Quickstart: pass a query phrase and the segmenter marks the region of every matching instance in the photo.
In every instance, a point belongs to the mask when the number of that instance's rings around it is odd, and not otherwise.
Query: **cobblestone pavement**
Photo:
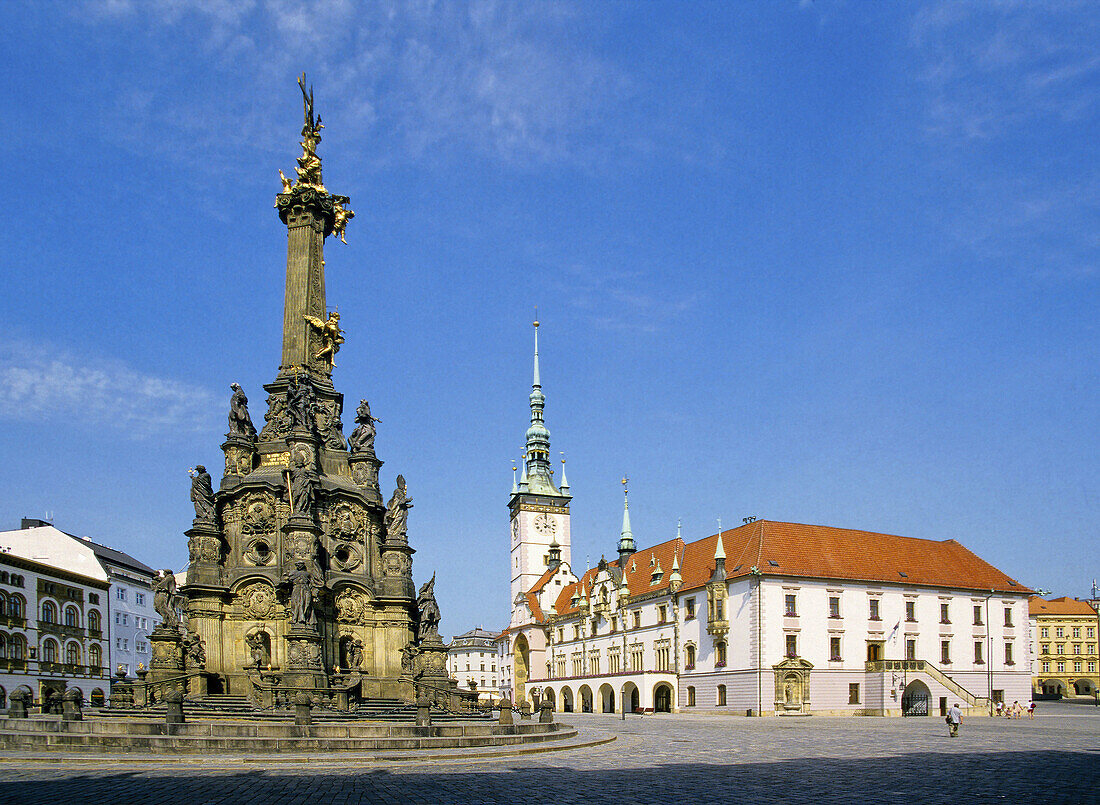
[[[353,803],[616,803],[845,803],[1023,803],[1100,805],[1100,711],[1079,705],[1042,703],[1036,720],[966,719],[959,738],[951,739],[941,718],[844,718],[753,719],[695,715],[649,716],[626,720],[604,715],[563,715],[589,736],[616,735],[617,740],[596,748],[506,758],[364,763],[329,755],[303,763],[224,757],[106,761],[87,756],[58,764],[9,753],[0,753],[0,803],[41,803],[162,803],[196,805],[257,802],[266,805],[308,801],[318,805]]]

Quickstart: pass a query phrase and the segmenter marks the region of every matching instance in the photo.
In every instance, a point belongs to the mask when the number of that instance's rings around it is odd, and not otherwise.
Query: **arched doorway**
[[[1073,687],[1076,695],[1081,696],[1095,696],[1095,688],[1093,683],[1087,679],[1081,679],[1073,682]]]
[[[574,703],[573,694],[570,688],[567,686],[562,688],[561,692],[562,712],[574,712]]]
[[[605,683],[599,688],[600,710],[603,713],[615,713],[615,693],[610,684]]]
[[[1042,690],[1045,695],[1049,695],[1064,696],[1068,695],[1068,689],[1062,681],[1058,680],[1045,680],[1042,685]]]
[[[907,716],[926,716],[930,714],[929,708],[931,697],[929,688],[920,680],[915,680],[905,687],[902,697],[902,715]]]
[[[550,702],[552,711],[556,711],[557,707],[557,703],[554,690],[549,687],[545,687],[543,693],[543,697]]]
[[[105,694],[103,690],[97,687],[92,690],[90,696],[90,702],[93,707],[103,707],[105,704]]]
[[[515,703],[518,706],[527,699],[526,684],[529,677],[529,671],[530,651],[528,642],[525,636],[521,634],[516,639],[513,647],[514,657],[514,689]]]
[[[662,682],[655,685],[653,693],[654,701],[654,712],[658,712],[671,713],[672,696],[673,692],[670,685]]]
[[[593,713],[593,695],[590,687],[586,685],[582,685],[578,691],[579,706],[579,711],[583,713]]]
[[[634,683],[628,682],[623,687],[621,693],[621,699],[628,712],[637,712],[640,708],[640,697],[639,690]]]

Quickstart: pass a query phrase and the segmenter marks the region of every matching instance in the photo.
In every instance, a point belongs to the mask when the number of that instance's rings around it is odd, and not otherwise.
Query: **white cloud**
[[[925,61],[920,80],[927,90],[928,129],[934,134],[966,140],[985,140],[997,137],[1007,129],[1020,127],[1032,120],[1050,120],[1073,123],[1095,113],[1100,96],[1095,78],[1100,69],[1100,58],[1095,55],[1095,43],[1100,37],[1100,21],[1092,4],[1075,2],[1026,3],[950,1],[930,4],[916,13],[911,29],[911,42]]]
[[[196,432],[210,430],[217,403],[211,391],[171,379],[141,373],[120,362],[111,360],[82,360],[71,355],[25,344],[0,345],[0,419],[46,423],[61,420],[116,429],[138,439],[169,431]]]
[[[170,78],[155,69],[136,76],[128,92],[146,101],[146,110],[170,128],[180,128],[180,142],[204,148],[195,128],[238,130],[255,139],[257,124],[242,118],[257,115],[269,126],[271,110],[295,102],[287,79],[304,68],[319,89],[318,106],[325,118],[341,120],[340,130],[328,133],[337,142],[365,129],[373,151],[401,158],[421,158],[454,147],[513,164],[538,164],[586,157],[585,140],[600,130],[599,123],[609,107],[619,102],[629,85],[621,71],[594,52],[594,22],[568,3],[502,3],[480,0],[461,4],[411,0],[359,4],[344,0],[267,0],[244,3],[227,0],[177,0],[138,9],[122,0],[91,0],[89,21],[114,28],[133,27],[173,47],[186,48],[193,39],[212,63],[239,76],[238,85],[253,97],[211,120],[218,110],[177,108],[159,113],[146,96]],[[132,107],[133,97],[121,101]]]

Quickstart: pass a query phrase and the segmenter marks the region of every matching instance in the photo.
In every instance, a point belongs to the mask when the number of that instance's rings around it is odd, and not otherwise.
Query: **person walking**
[[[957,737],[959,733],[959,727],[962,721],[962,714],[958,704],[956,702],[948,712],[946,719],[950,729],[950,737]]]
[[[1034,720],[1035,714],[1036,704],[1033,700],[1029,705],[1027,709],[1029,720]]]

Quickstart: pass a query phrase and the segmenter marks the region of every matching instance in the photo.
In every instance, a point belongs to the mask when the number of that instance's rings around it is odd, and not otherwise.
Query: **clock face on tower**
[[[555,533],[556,529],[556,523],[553,517],[545,513],[537,516],[534,520],[534,528],[539,534],[546,535],[551,535]]]

